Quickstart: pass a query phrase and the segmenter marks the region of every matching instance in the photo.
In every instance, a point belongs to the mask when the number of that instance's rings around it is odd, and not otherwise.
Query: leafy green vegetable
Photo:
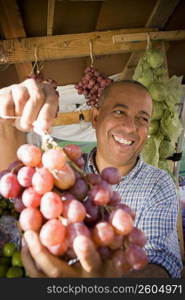
[[[151,121],[149,129],[149,134],[152,135],[156,134],[159,130],[160,125],[159,121],[155,120],[153,121]]]
[[[166,138],[167,139],[173,143],[171,144],[175,143],[180,135],[183,128],[181,123],[177,112],[175,111],[165,110],[165,111],[161,120],[161,131]]]
[[[151,49],[147,51],[146,56],[147,61],[150,66],[151,67],[155,69],[156,68],[160,67],[164,62],[164,57],[163,53],[160,50],[152,48]]]
[[[163,103],[159,102],[153,101],[153,110],[151,119],[152,121],[156,120],[160,120],[162,118],[164,111],[164,107]]]
[[[165,139],[161,142],[159,149],[159,155],[161,160],[162,158],[162,160],[167,158],[171,156],[172,156],[175,151],[175,143],[173,143]]]
[[[156,135],[151,135],[148,139],[146,143],[142,152],[143,159],[148,163],[153,165],[157,167],[158,167],[159,156],[159,152],[158,150],[161,142],[163,138],[164,137],[160,134]]]

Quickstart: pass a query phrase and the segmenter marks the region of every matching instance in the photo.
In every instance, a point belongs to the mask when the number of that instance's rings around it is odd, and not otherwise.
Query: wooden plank
[[[17,5],[16,0],[9,0],[3,1],[5,0],[0,0],[0,24],[5,38],[7,39],[18,38],[22,38],[26,37],[26,35],[23,24],[21,16]],[[24,78],[30,74],[32,69],[32,64],[30,63],[20,63],[15,65],[19,80],[20,81],[24,80]],[[6,51],[5,54],[6,56]]]
[[[48,7],[47,22],[47,35],[52,35],[53,33],[53,26],[54,18],[55,4],[55,0],[48,0]]]
[[[59,113],[56,119],[54,120],[53,125],[54,126],[68,125],[70,124],[79,123],[79,115],[81,112],[79,111],[75,112]],[[91,109],[89,110],[83,110],[82,113],[83,113],[84,117],[84,121],[87,122],[91,122],[91,117],[92,111]]]
[[[170,16],[171,16],[174,11],[180,0],[174,0],[170,1],[166,0],[157,0],[153,10],[146,24],[145,23],[145,27],[156,27],[162,29],[163,29]],[[136,52],[131,53],[131,54],[128,60],[120,77],[120,79],[131,79],[134,73],[135,67],[136,67],[138,63],[140,58],[143,56],[144,52],[142,51],[141,50],[140,55]]]
[[[7,59],[9,64],[23,62],[34,61],[35,57],[35,50],[37,47],[37,56],[39,61],[48,60],[63,59],[68,58],[89,56],[89,41],[93,39],[93,48],[95,55],[102,55],[127,52],[142,50],[146,48],[146,42],[130,43],[121,43],[115,44],[111,41],[113,36],[125,33],[148,32],[152,30],[148,28],[138,28],[136,29],[123,29],[111,31],[98,31],[89,33],[73,34],[69,34],[52,36],[42,37],[24,38],[0,41],[0,45],[6,54]],[[0,64],[4,64],[1,60]]]
[[[135,42],[147,41],[147,40],[149,36],[150,40],[167,41],[184,40],[185,38],[185,30],[178,30],[176,31],[164,31],[156,32],[140,33],[122,34],[113,36],[113,42],[116,43]]]
[[[148,27],[156,27],[162,29],[163,29],[169,18],[171,16],[175,9],[178,4],[179,4],[180,0],[157,0],[156,4],[145,26]]]

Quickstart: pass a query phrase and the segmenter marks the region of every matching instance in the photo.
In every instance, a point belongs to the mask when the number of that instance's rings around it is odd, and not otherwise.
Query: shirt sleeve
[[[149,263],[157,264],[165,268],[168,273],[170,277],[175,278],[181,277],[182,266],[182,262],[180,252],[177,231],[177,226],[178,204],[175,185],[172,180],[170,176],[166,173],[162,173],[155,185],[150,198],[146,200],[144,207],[142,207],[142,211],[136,225],[138,227],[145,232],[147,238],[147,242],[145,248],[148,257]]]

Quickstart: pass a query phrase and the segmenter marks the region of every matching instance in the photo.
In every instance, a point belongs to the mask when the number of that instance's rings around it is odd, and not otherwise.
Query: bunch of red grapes
[[[109,85],[113,80],[100,73],[100,72],[93,67],[87,67],[84,72],[85,73],[78,84],[75,85],[76,90],[77,88],[78,94],[83,94],[87,100],[86,102],[89,106],[93,107],[93,106],[97,107],[98,105],[98,101],[105,87]]]
[[[123,274],[133,269],[138,270],[144,267],[147,263],[147,257],[143,248],[146,242],[146,238],[144,234],[141,230],[134,226],[134,221],[135,215],[131,208],[121,202],[121,198],[119,193],[112,190],[112,185],[119,183],[121,179],[120,173],[116,168],[110,167],[104,169],[101,174],[89,173],[87,174],[82,171],[84,163],[81,151],[78,145],[67,145],[63,148],[55,147],[48,149],[43,153],[40,148],[30,144],[25,144],[20,146],[17,152],[18,160],[9,166],[9,168],[1,173],[0,186],[0,193],[3,197],[12,199],[16,210],[20,213],[19,218],[19,223],[22,231],[33,230],[39,233],[41,243],[54,255],[59,256],[66,261],[70,263],[71,260],[76,259],[76,251],[77,247],[90,241],[100,254],[102,260],[111,259],[114,265],[121,270]]]

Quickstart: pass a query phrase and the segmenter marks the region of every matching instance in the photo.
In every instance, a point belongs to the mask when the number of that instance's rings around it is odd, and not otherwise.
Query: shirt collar
[[[95,160],[96,152],[96,147],[92,149],[90,153],[88,153],[87,166],[89,172],[98,174],[99,173],[97,168]],[[134,177],[141,168],[144,162],[143,161],[141,155],[139,155],[138,160],[135,166],[127,175],[123,176],[122,177],[121,181],[124,180],[124,181],[130,179]]]

